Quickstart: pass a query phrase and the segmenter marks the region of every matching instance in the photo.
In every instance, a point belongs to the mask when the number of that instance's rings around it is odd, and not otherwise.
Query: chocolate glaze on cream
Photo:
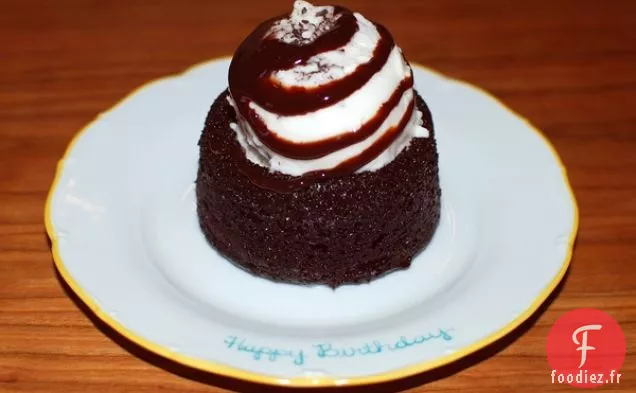
[[[358,67],[356,71],[341,79],[312,89],[298,88],[286,88],[274,83],[266,77],[277,71],[288,69],[304,63],[310,58],[318,54],[336,49],[347,44],[358,29],[358,24],[352,12],[342,7],[334,7],[340,16],[330,30],[309,44],[298,45],[282,42],[267,34],[275,22],[287,16],[286,15],[266,21],[247,37],[235,52],[229,72],[229,86],[232,95],[242,111],[248,111],[247,102],[252,101],[273,112],[283,115],[295,115],[307,113],[336,103],[362,87],[386,62],[394,45],[392,37],[384,27],[377,25],[381,38],[375,50],[371,61]]]
[[[234,55],[229,69],[229,89],[234,107],[245,128],[251,128],[252,135],[272,152],[289,159],[300,160],[315,160],[364,141],[376,133],[398,106],[406,92],[413,89],[413,81],[411,73],[402,79],[388,99],[378,107],[374,115],[358,127],[320,140],[300,142],[286,139],[273,130],[253,108],[253,103],[271,113],[282,116],[295,116],[308,114],[330,106],[334,106],[365,86],[386,64],[396,44],[388,30],[379,24],[373,23],[379,36],[370,60],[357,66],[353,72],[314,87],[284,86],[271,77],[277,72],[308,64],[308,60],[317,55],[342,48],[350,42],[359,29],[358,19],[354,13],[344,7],[334,6],[329,9],[329,19],[324,19],[320,25],[314,25],[311,18],[303,19],[290,31],[291,39],[281,39],[272,32],[276,25],[287,20],[288,14],[268,20],[257,27],[241,44]],[[370,163],[394,142],[411,122],[414,116],[414,101],[411,97],[397,123],[389,127],[368,146],[355,155],[347,158],[329,168],[308,171],[283,184],[256,175],[247,169],[243,171],[254,184],[276,191],[291,191],[326,178],[351,174]],[[301,15],[310,12],[309,8],[302,6]],[[317,16],[324,17],[328,12],[323,9]],[[310,29],[315,36],[308,37],[305,33]],[[330,123],[323,127],[333,127]]]
[[[371,148],[366,150],[361,154],[352,158],[329,170],[323,170],[313,171],[298,177],[288,178],[280,179],[282,178],[267,176],[262,176],[262,172],[258,170],[241,156],[234,156],[239,164],[239,170],[250,179],[252,183],[259,187],[273,191],[287,193],[295,191],[313,183],[336,176],[343,176],[351,173],[358,169],[378,155],[392,143],[399,135],[406,125],[414,108],[414,103],[412,100],[406,113],[402,118],[397,126],[393,127],[384,134]]]
[[[316,142],[292,143],[278,137],[268,129],[266,125],[259,116],[254,113],[250,108],[246,108],[247,120],[258,135],[263,143],[273,150],[287,157],[298,159],[312,159],[322,157],[328,154],[364,140],[374,133],[387,118],[391,112],[396,106],[405,92],[412,87],[414,81],[410,77],[403,80],[398,86],[389,99],[379,108],[374,116],[366,123],[357,129],[350,132],[346,132],[334,137],[324,139]],[[334,81],[328,85],[338,85],[341,81]],[[312,90],[322,91],[323,86]],[[354,77],[359,71],[353,73]]]

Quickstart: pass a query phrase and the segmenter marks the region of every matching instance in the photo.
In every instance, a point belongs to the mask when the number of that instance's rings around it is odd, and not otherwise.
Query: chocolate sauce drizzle
[[[271,131],[264,122],[249,105],[252,101],[269,111],[283,116],[300,115],[315,111],[337,103],[364,86],[386,63],[395,45],[392,37],[386,28],[376,23],[380,38],[370,61],[358,66],[354,72],[342,78],[314,88],[286,87],[274,83],[270,77],[273,73],[305,64],[313,56],[345,46],[358,30],[357,20],[352,12],[342,7],[334,7],[335,24],[327,31],[308,44],[300,45],[280,41],[266,35],[272,26],[287,15],[277,17],[260,24],[241,44],[234,55],[229,70],[229,90],[240,114],[251,126],[262,143],[274,152],[290,158],[303,160],[319,158],[364,140],[374,133],[398,104],[403,94],[414,85],[411,76],[405,78],[372,118],[359,129],[316,142],[296,143],[281,138]],[[243,171],[256,185],[276,191],[291,191],[323,179],[352,173],[374,159],[393,142],[405,127],[412,114],[414,105],[412,101],[399,124],[388,131],[363,153],[329,170],[311,172],[287,181],[268,179],[247,168]]]
[[[248,162],[242,157],[236,157],[238,162],[246,162],[247,164],[240,167],[239,170],[249,178],[255,185],[272,191],[286,193],[293,192],[306,186],[328,178],[347,175],[361,168],[380,154],[393,143],[403,130],[408,123],[415,105],[414,99],[412,98],[405,113],[398,124],[385,132],[376,142],[361,154],[350,159],[329,170],[322,170],[309,172],[301,176],[291,177],[284,179],[266,176],[262,176],[262,169]]]
[[[413,86],[413,81],[412,77],[408,77],[402,80],[387,101],[383,103],[372,118],[356,130],[346,131],[336,136],[315,142],[296,143],[288,141],[279,137],[270,131],[262,119],[252,110],[248,108],[246,119],[261,141],[273,151],[290,158],[303,160],[319,158],[346,147],[364,140],[373,134],[382,124],[388,117],[392,111],[398,104],[404,93]]]
[[[266,36],[269,29],[279,20],[287,16],[281,16],[265,22],[258,27],[241,44],[234,55],[229,70],[229,86],[234,99],[240,107],[242,113],[250,100],[271,112],[286,116],[303,114],[332,105],[348,96],[363,86],[373,74],[379,71],[386,62],[394,45],[392,37],[384,27],[378,26],[380,41],[370,61],[359,66],[356,72],[334,82],[322,85],[318,88],[284,87],[273,83],[268,76],[277,71],[290,69],[296,66],[306,64],[307,60],[318,54],[337,49],[346,45],[358,30],[357,20],[353,13],[342,7],[335,7],[334,16],[338,16],[333,28],[307,45],[288,44]]]

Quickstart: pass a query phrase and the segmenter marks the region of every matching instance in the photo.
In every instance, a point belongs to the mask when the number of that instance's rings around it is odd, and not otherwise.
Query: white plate
[[[46,222],[57,267],[72,289],[103,320],[132,341],[167,358],[203,370],[262,383],[301,386],[348,385],[385,381],[435,368],[469,354],[505,335],[529,317],[555,288],[567,269],[578,224],[578,210],[563,168],[551,145],[529,124],[482,91],[415,65],[415,85],[432,110],[438,142],[443,200],[442,222],[430,246],[416,258],[412,267],[368,284],[335,289],[277,284],[254,277],[225,261],[207,244],[197,225],[193,187],[198,161],[198,139],[210,104],[227,85],[228,58],[197,65],[183,74],[147,84],[78,133],[60,164],[47,204]]]

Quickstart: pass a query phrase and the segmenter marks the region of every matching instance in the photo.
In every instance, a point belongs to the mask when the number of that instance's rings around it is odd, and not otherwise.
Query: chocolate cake
[[[278,17],[265,22],[246,39],[234,55],[229,74],[229,89],[220,94],[210,108],[199,143],[200,157],[196,187],[197,211],[201,228],[209,243],[230,261],[251,273],[274,281],[299,284],[324,284],[331,287],[368,282],[392,271],[408,268],[414,256],[429,243],[439,223],[441,194],[438,177],[438,161],[432,117],[427,105],[414,89],[411,69],[386,29],[342,7],[316,7],[298,0],[291,15]],[[367,60],[343,72],[351,50],[363,59],[368,50]],[[359,42],[376,42],[371,46],[362,44],[355,46]],[[347,124],[359,124],[354,130]]]

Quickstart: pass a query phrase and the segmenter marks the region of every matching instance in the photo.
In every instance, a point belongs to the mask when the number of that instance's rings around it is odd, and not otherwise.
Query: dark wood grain
[[[58,161],[75,132],[136,87],[152,79],[184,70],[189,66],[217,56],[228,55],[258,21],[289,9],[291,1],[202,1],[5,0],[0,3],[0,392],[156,392],[277,391],[200,373],[163,361],[127,342],[94,319],[64,287],[55,274],[43,225],[43,206]],[[633,355],[636,332],[636,2],[627,0],[452,0],[354,1],[341,2],[388,26],[409,59],[485,88],[544,131],[554,144],[567,167],[581,212],[580,231],[570,271],[560,290],[534,318],[504,340],[455,365],[403,381],[354,391],[520,392],[573,391],[569,386],[551,385],[545,353],[545,339],[550,327],[562,313],[578,307],[595,307],[608,311],[623,326],[630,353],[622,370],[622,384],[602,387],[603,392],[636,391],[636,363]]]

